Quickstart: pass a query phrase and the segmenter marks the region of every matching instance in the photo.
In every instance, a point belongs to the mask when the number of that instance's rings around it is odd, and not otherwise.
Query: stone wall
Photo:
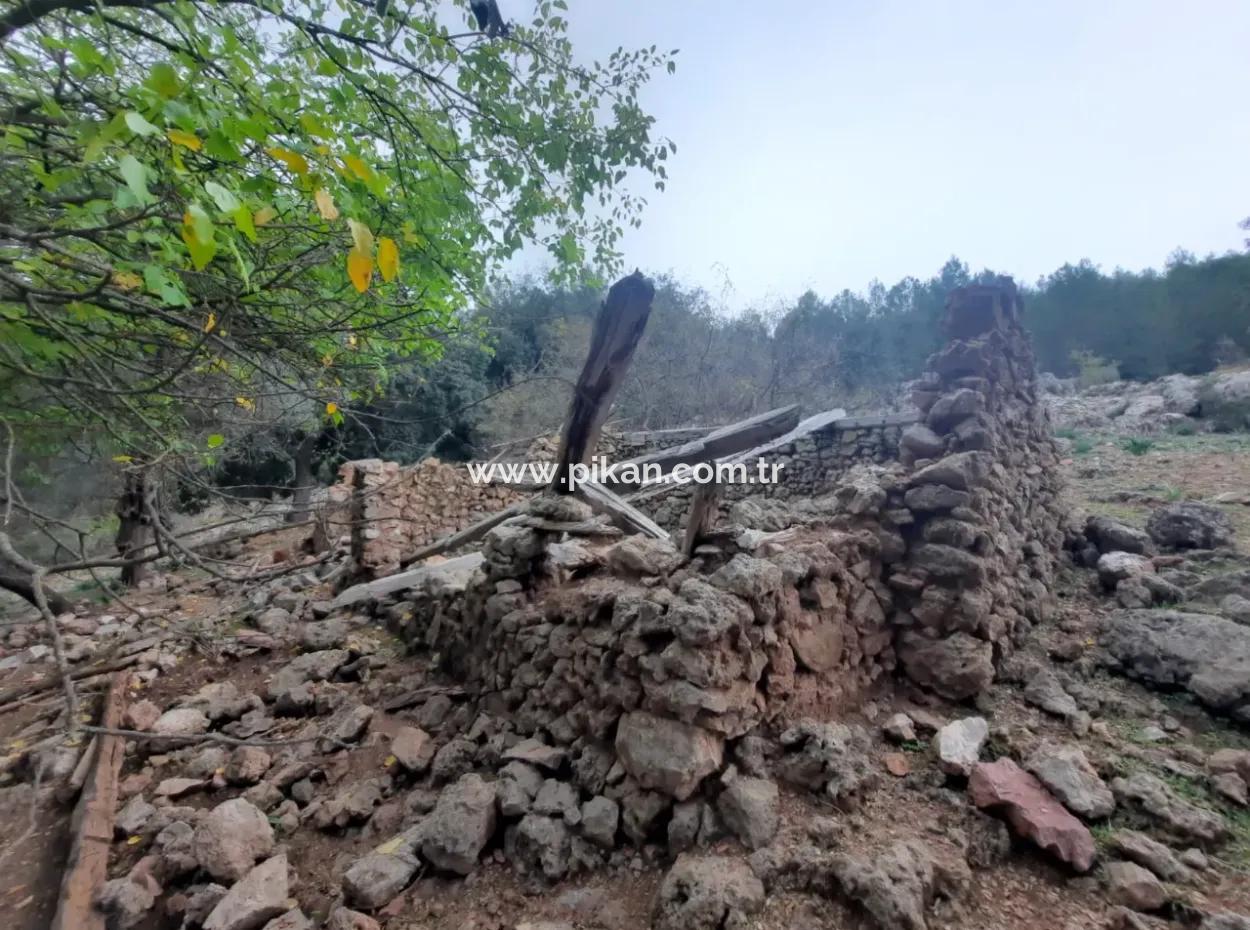
[[[727,484],[720,490],[721,516],[727,516],[732,502],[758,497],[784,499],[814,498],[829,493],[839,486],[846,474],[859,465],[884,464],[899,460],[899,445],[904,427],[919,418],[911,414],[890,414],[840,418],[804,436],[771,449],[762,457],[766,462],[784,465],[775,484]],[[686,484],[645,492],[631,501],[667,530],[683,529],[694,487]],[[755,476],[759,458],[746,462],[749,476]]]
[[[435,541],[519,500],[523,495],[506,487],[473,484],[464,464],[449,464],[430,458],[410,467],[374,458],[346,463],[339,469],[339,481],[328,490],[322,532],[329,543],[348,536],[357,574],[367,579],[397,572],[400,560],[419,547]]]

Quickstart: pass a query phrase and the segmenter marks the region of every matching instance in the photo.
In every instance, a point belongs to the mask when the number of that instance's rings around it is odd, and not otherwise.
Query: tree
[[[653,120],[639,107],[638,92],[657,70],[674,68],[671,54],[617,50],[604,64],[576,65],[561,0],[540,2],[533,20],[494,40],[471,28],[463,5],[451,24],[437,0],[375,4],[361,0],[25,0],[0,13],[0,186],[0,381],[7,418],[25,450],[76,438],[127,467],[132,494],[154,468],[186,471],[246,434],[269,428],[261,411],[275,405],[293,436],[353,418],[383,387],[396,357],[432,361],[494,269],[528,242],[544,243],[567,278],[589,267],[615,271],[621,228],[637,222],[645,200],[624,185],[635,168],[662,189],[670,143],[652,138]],[[294,408],[306,410],[302,423],[289,422]]]

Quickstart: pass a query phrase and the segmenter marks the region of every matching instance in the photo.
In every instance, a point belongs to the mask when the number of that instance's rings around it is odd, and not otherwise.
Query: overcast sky
[[[718,294],[731,281],[730,307],[815,289],[822,294],[934,273],[950,255],[1029,280],[1086,256],[1106,269],[1160,266],[1176,246],[1202,254],[1242,247],[1238,221],[1250,212],[1250,4],[1244,0],[1049,0],[603,0],[570,0],[571,33],[580,56],[603,57],[618,45],[681,48],[677,75],[658,77],[645,98],[661,132],[679,144],[667,193],[653,192],[643,227],[625,239],[626,263],[653,272],[669,270]],[[520,0],[499,0],[506,16],[521,17]]]

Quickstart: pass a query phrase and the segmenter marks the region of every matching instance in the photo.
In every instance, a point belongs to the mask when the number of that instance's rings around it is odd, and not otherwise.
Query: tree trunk
[[[310,503],[316,483],[313,471],[313,455],[317,438],[314,434],[305,436],[294,452],[294,475],[291,508],[286,516],[286,522],[290,524],[304,522],[310,514]]]
[[[21,572],[7,565],[0,565],[0,588],[15,594],[23,598],[33,605],[38,607],[32,579],[29,574]],[[43,589],[48,606],[52,613],[57,615],[67,612],[70,608],[65,598],[50,589],[45,585]]]
[[[120,557],[124,559],[139,556],[154,541],[154,531],[151,521],[155,488],[151,486],[146,469],[126,473],[124,488],[118,500],[116,511],[119,521],[119,527],[115,540],[115,545]],[[149,562],[140,562],[122,567],[121,580],[126,586],[135,586],[148,575]]]

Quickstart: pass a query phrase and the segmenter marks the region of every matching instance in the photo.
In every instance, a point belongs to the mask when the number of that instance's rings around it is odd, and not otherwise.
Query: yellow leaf
[[[273,206],[267,205],[256,211],[253,215],[253,222],[255,226],[264,226],[273,220],[277,215],[277,211]]]
[[[367,225],[354,219],[349,219],[348,222],[354,242],[354,250],[365,256],[372,256],[374,241],[373,234]]]
[[[359,179],[367,182],[371,180],[373,176],[373,170],[358,156],[349,154],[344,156],[344,163],[351,173]]]
[[[133,461],[132,456],[126,455],[117,455],[113,457],[113,461],[119,463],[129,463]]]
[[[383,766],[388,768],[394,766],[398,761],[396,756],[392,755],[388,755],[384,761]]]
[[[319,144],[314,147],[314,151],[318,154],[324,156],[328,156],[331,151],[330,147],[324,144]]]
[[[336,206],[330,193],[324,189],[320,189],[315,192],[314,198],[319,212],[322,218],[329,221],[332,221],[338,218],[340,214]]]
[[[115,272],[112,276],[112,283],[126,290],[133,290],[142,286],[143,282],[142,278],[138,275],[131,272]]]
[[[250,398],[242,396],[237,396],[235,399],[236,404],[241,407],[250,411],[255,409],[255,402]]]
[[[217,322],[214,312],[210,311],[204,325],[203,330],[206,333],[211,333],[216,327]]]
[[[376,847],[375,852],[382,855],[391,855],[398,851],[404,842],[404,836],[401,834],[393,838]]]
[[[358,337],[353,333],[349,333],[347,337],[347,342],[348,346],[352,348],[356,348],[358,344]]]
[[[127,845],[134,846],[140,844],[143,840],[142,836],[138,835],[131,835],[127,840]]]
[[[308,173],[309,167],[307,160],[301,154],[280,148],[267,148],[266,153],[277,160],[281,161],[287,168],[296,174],[302,176]]]
[[[166,134],[171,143],[177,146],[181,146],[194,151],[200,151],[202,148],[202,142],[195,134],[176,129],[168,129]]]
[[[328,402],[325,406],[325,411],[327,415],[332,416],[339,411],[338,405],[334,402]]]
[[[373,260],[369,255],[353,250],[348,255],[348,274],[356,290],[361,293],[367,291],[371,281],[373,269]]]
[[[397,246],[394,240],[388,237],[383,237],[378,240],[378,266],[384,280],[389,282],[395,279],[399,271],[399,254]]]
[[[327,367],[331,367],[333,365],[334,359],[332,354],[327,352],[321,359],[323,366]]]

